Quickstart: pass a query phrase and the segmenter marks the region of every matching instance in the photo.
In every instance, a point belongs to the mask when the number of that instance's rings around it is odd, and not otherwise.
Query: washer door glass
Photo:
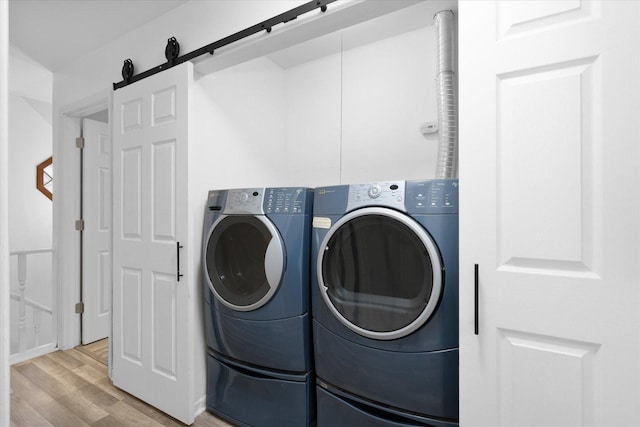
[[[324,239],[318,262],[319,278],[322,294],[330,309],[347,327],[364,336],[379,339],[395,339],[409,334],[425,323],[435,309],[440,296],[442,282],[440,257],[434,243],[426,231],[410,217],[399,212],[383,208],[365,208],[350,213],[337,222]]]
[[[253,310],[267,303],[278,287],[284,268],[284,250],[279,234],[271,222],[264,217],[247,215],[221,216],[213,225],[210,232],[205,254],[206,270],[209,286],[216,297],[225,305],[235,310],[244,311]]]

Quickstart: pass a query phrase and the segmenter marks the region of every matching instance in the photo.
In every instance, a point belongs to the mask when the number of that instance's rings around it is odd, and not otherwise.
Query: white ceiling
[[[185,3],[186,0],[9,0],[9,42],[51,71],[56,71],[75,59],[112,41],[143,24]]]

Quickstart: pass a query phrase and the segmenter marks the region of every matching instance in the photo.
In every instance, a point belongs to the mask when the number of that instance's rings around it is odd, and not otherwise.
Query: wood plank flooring
[[[108,343],[104,340],[99,342],[65,351],[59,351],[11,366],[11,427],[55,426],[66,427],[87,426],[105,427],[130,426],[183,426],[185,425],[132,396],[114,387],[107,375],[106,356]],[[231,425],[206,412],[196,418],[193,425],[197,427],[230,427]]]
[[[76,351],[77,350],[100,362],[105,365],[107,365],[108,339],[103,339],[92,343],[76,347]]]

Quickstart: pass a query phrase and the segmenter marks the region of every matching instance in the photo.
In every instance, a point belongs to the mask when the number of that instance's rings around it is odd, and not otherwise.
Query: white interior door
[[[83,217],[85,225],[83,233],[83,259],[82,278],[84,311],[82,315],[82,343],[87,344],[108,337],[110,329],[111,295],[112,290],[111,279],[112,275],[111,252],[111,212],[112,208],[111,195],[111,143],[107,124],[95,120],[83,119],[83,133],[85,144],[83,151]]]
[[[178,242],[187,247],[187,183],[188,107],[193,75],[191,63],[185,63],[114,92],[113,103],[114,118],[113,137],[114,232],[113,247],[113,366],[112,379],[115,385],[188,424],[192,423],[194,417],[193,356],[193,325],[189,324],[188,302],[189,296],[188,281],[194,279],[187,276],[177,279]]]
[[[460,118],[460,249],[460,426],[637,426],[640,419],[640,311],[638,305],[640,294],[640,117],[640,1],[461,1],[459,10]],[[474,335],[474,264],[479,264],[479,334]]]

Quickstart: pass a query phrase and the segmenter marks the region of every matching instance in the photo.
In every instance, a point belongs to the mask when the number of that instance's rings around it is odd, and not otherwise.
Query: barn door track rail
[[[167,62],[152,68],[134,76],[134,65],[131,59],[125,59],[122,69],[122,74],[123,80],[118,83],[113,83],[113,89],[116,90],[195,58],[207,54],[213,55],[215,50],[262,31],[271,32],[273,26],[295,20],[298,16],[319,8],[324,12],[327,10],[327,5],[337,0],[313,0],[283,13],[252,26],[226,37],[186,54],[179,56],[180,47],[178,42],[175,37],[169,38],[165,49],[165,56]]]

